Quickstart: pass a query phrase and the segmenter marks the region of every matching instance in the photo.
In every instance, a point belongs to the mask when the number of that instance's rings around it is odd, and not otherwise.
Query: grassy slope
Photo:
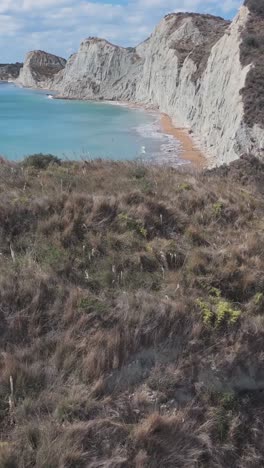
[[[99,163],[54,165],[43,170],[0,163],[0,468],[37,467],[43,468],[82,467],[256,467],[264,465],[263,415],[264,287],[264,236],[263,165],[255,160],[245,160],[225,168],[196,176],[171,169],[141,167],[137,164]],[[10,389],[10,376],[13,380],[14,394]]]

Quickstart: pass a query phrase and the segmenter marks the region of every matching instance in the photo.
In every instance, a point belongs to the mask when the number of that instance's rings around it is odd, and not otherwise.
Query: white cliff
[[[50,88],[52,82],[55,76],[58,85],[58,73],[63,70],[66,64],[66,60],[60,57],[47,53],[43,51],[32,51],[27,54],[24,65],[20,72],[17,82],[19,84],[26,87],[41,88]]]
[[[175,125],[191,129],[205,154],[210,157],[211,165],[217,165],[237,159],[243,153],[252,151],[256,154],[264,157],[264,129],[258,124],[249,126],[244,120],[244,106],[241,92],[245,85],[247,76],[253,65],[242,66],[240,58],[240,44],[250,13],[247,7],[243,6],[232,23],[210,15],[184,14],[183,13],[167,15],[156,28],[151,37],[134,49],[118,47],[102,39],[90,38],[83,42],[77,54],[72,55],[65,66],[59,73],[36,78],[29,58],[20,74],[19,82],[26,86],[41,86],[56,90],[59,96],[67,98],[128,101],[155,107],[171,116]]]
[[[135,49],[118,47],[102,39],[93,38],[89,38],[81,44],[79,52],[71,57],[68,62],[61,82],[57,88],[60,94],[69,98],[88,99],[108,99],[113,100],[117,99],[130,100],[135,99],[138,76],[142,73],[143,59],[136,53]]]
[[[169,114],[177,125],[191,128],[207,155],[212,156],[213,161],[218,164],[234,160],[246,149],[241,141],[241,134],[243,127],[243,104],[240,92],[244,86],[249,67],[242,68],[240,61],[240,32],[246,22],[248,13],[247,7],[243,7],[238,15],[222,36],[211,49],[206,66],[199,76],[195,77],[198,66],[192,56],[186,57],[180,69],[180,59],[170,47],[170,41],[168,41],[168,32],[172,27],[175,20],[174,16],[163,20],[156,30],[150,42],[150,51],[144,65],[143,78],[139,85],[137,92],[137,100],[144,102],[153,102],[161,111]],[[185,18],[177,29],[169,38],[179,44],[188,37],[196,44],[200,43],[203,50],[203,37],[193,23],[193,18]]]

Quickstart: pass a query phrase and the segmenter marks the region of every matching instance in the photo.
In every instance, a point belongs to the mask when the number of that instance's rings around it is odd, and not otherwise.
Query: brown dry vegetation
[[[250,468],[264,466],[263,358],[264,354],[264,238],[263,163],[248,157],[225,168],[197,175],[168,168],[147,167],[136,164],[107,162],[44,164],[11,165],[3,161],[0,165],[0,468],[149,467],[229,467]]]
[[[248,125],[253,126],[257,124],[264,128],[264,0],[245,0],[245,4],[251,12],[245,29],[243,33],[240,49],[241,62],[245,66],[252,64],[252,67],[247,76],[245,86],[242,92],[245,114],[245,120]]]

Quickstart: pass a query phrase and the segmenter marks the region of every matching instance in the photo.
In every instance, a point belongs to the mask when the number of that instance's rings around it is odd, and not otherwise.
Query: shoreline
[[[100,100],[86,99],[81,99],[69,98],[57,95],[56,91],[43,88],[27,88],[30,89],[41,90],[45,92],[54,93],[54,95],[50,95],[54,99],[81,101],[102,103],[114,105],[118,105],[133,109],[141,109],[146,112],[155,112],[159,118],[161,130],[160,131],[165,135],[170,135],[174,137],[176,141],[178,141],[180,145],[180,154],[176,155],[175,158],[184,161],[189,162],[195,169],[200,170],[206,168],[208,161],[201,151],[197,146],[188,132],[187,128],[174,126],[172,119],[168,114],[160,112],[155,106],[150,105],[148,106],[143,104],[123,101]],[[19,87],[26,88],[15,81],[8,81],[7,83],[12,83]]]
[[[168,135],[172,135],[180,144],[181,148],[181,152],[179,156],[182,160],[190,162],[195,168],[200,170],[204,169],[207,165],[207,160],[188,133],[187,129],[183,127],[176,127],[174,126],[171,118],[168,114],[162,113],[160,122],[161,124],[162,132]]]
[[[159,111],[155,106],[151,106],[147,107],[142,104],[123,101],[113,101],[105,100],[107,101],[100,101],[107,104],[126,107],[133,109],[140,109],[146,112],[154,113],[158,116],[160,124],[161,129],[159,130],[165,135],[170,135],[174,137],[176,141],[178,141],[180,145],[180,154],[174,157],[177,159],[188,162],[197,170],[202,170],[206,168],[208,164],[207,159],[202,152],[195,143],[193,139],[188,132],[188,129],[184,127],[178,127],[174,126],[172,119],[168,114]]]

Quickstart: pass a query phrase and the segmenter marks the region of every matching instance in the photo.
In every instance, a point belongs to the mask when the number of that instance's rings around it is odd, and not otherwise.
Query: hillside
[[[23,64],[21,63],[17,63],[13,64],[0,64],[0,82],[3,81],[12,81],[18,78],[20,71],[23,66]]]
[[[138,163],[91,162],[63,163],[53,158],[31,158],[18,165],[0,161],[0,175],[0,468],[160,467],[173,468],[215,467],[250,468],[264,466],[263,359],[264,339],[264,256],[264,164],[248,155],[226,167],[198,174],[167,168],[142,166]]]
[[[246,0],[232,22],[208,14],[180,13],[169,14],[164,17],[147,40],[134,48],[125,48],[110,43],[103,39],[90,37],[82,42],[79,51],[70,57],[65,67],[51,76],[45,75],[45,67],[41,67],[42,79],[35,79],[32,72],[31,61],[26,59],[24,67],[20,74],[19,83],[28,86],[43,87],[57,91],[58,97],[75,99],[113,100],[131,102],[147,107],[153,107],[170,116],[176,126],[191,129],[192,134],[212,166],[216,166],[236,160],[243,154],[252,153],[260,158],[264,158],[264,140],[263,85],[264,81],[263,58],[263,20],[264,0]],[[39,59],[39,51],[32,53],[31,57],[37,63]]]

